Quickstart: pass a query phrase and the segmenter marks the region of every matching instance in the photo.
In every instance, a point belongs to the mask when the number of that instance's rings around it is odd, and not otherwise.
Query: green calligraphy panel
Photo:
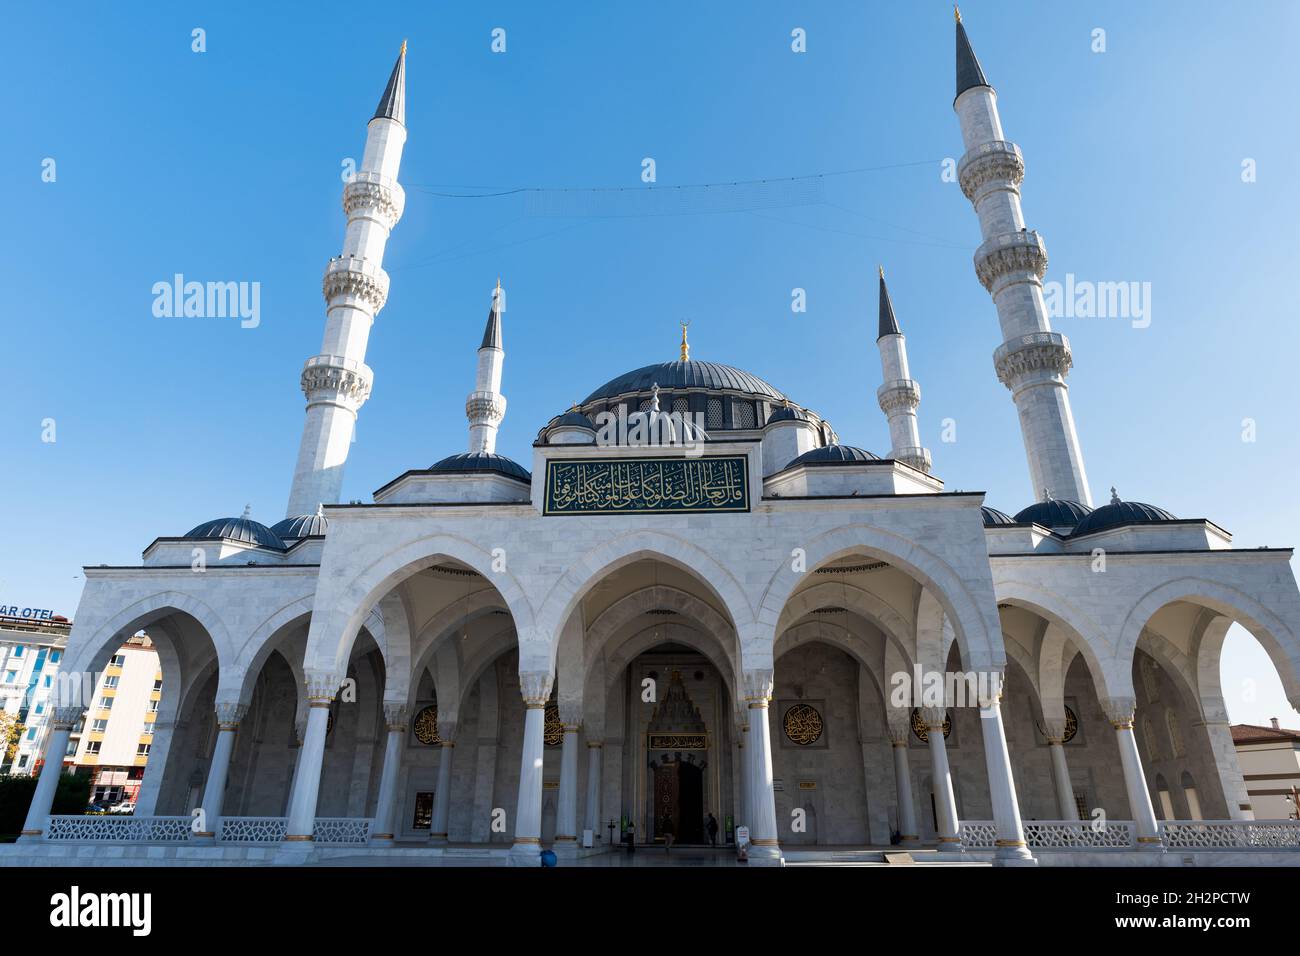
[[[552,459],[547,462],[544,510],[545,515],[574,515],[640,513],[714,513],[749,512],[747,456],[708,456],[697,458]]]

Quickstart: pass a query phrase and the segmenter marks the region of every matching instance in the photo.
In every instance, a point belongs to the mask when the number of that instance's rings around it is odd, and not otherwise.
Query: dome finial
[[[246,520],[251,518],[251,504],[246,504],[241,518]]]
[[[690,321],[680,322],[682,333],[680,348],[680,361],[685,362],[689,362],[689,346],[687,336],[687,331]]]
[[[1050,491],[1048,488],[1044,487],[1043,490],[1043,498],[1042,500],[1046,502],[1054,500]]]
[[[656,414],[660,412],[659,394],[660,389],[656,381],[652,386],[651,412]]]
[[[1110,504],[1118,504],[1122,502],[1118,495],[1116,489],[1113,485],[1110,489],[1111,493],[1111,497]]]
[[[315,513],[317,517],[324,517],[323,508],[323,502],[317,504],[318,505]]]
[[[959,8],[957,4],[954,4],[954,9],[955,21],[961,24],[962,20]]]

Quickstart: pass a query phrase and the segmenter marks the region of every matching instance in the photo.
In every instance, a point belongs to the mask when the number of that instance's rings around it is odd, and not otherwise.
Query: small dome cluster
[[[270,530],[286,541],[325,535],[328,528],[328,520],[324,515],[322,510],[314,514],[293,516],[284,519],[272,526]]]
[[[1179,520],[1174,515],[1163,508],[1139,502],[1122,501],[1112,487],[1112,498],[1108,504],[1094,509],[1076,501],[1064,499],[1050,499],[1038,502],[1023,509],[1012,518],[1002,512],[990,507],[981,507],[984,526],[990,527],[1032,523],[1055,529],[1068,529],[1072,538],[1115,528],[1139,524],[1149,524]]]

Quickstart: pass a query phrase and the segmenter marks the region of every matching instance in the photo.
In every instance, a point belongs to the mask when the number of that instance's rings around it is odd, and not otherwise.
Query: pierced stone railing
[[[979,849],[986,848],[993,848],[997,839],[997,827],[993,821],[962,821],[959,828],[959,835],[962,847]]]
[[[1262,821],[1216,820],[1212,821],[1165,821],[1160,823],[1160,832],[1166,847],[1182,849],[1275,849],[1300,848],[1300,820],[1268,820]]]
[[[166,843],[182,843],[190,840],[192,821],[190,816],[102,815],[51,815],[44,835],[46,840],[60,842]]]
[[[346,818],[316,818],[313,837],[315,843],[333,845],[365,845],[368,841],[372,823],[372,819],[344,817]]]
[[[283,841],[287,826],[287,819],[283,817],[223,817],[220,821],[216,839],[224,843],[263,844],[277,844]]]
[[[1101,825],[1086,821],[1026,821],[1023,825],[1027,845],[1031,848],[1053,849],[1070,848],[1097,849],[1127,849],[1135,847],[1135,827],[1132,821],[1108,821]]]

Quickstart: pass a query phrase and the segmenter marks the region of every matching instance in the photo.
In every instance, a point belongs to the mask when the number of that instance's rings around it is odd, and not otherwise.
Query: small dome
[[[313,514],[288,517],[273,525],[270,530],[282,539],[286,540],[325,535],[328,527],[328,520],[321,511]]]
[[[1065,499],[1048,499],[1029,506],[1017,513],[1014,520],[1018,523],[1035,523],[1048,528],[1066,527],[1073,528],[1084,518],[1091,513],[1092,509],[1076,501]]]
[[[779,422],[790,421],[797,421],[810,422],[811,420],[806,411],[795,406],[786,405],[777,408],[769,415],[766,424],[771,425]]]
[[[575,409],[568,412],[558,418],[550,425],[548,430],[565,427],[574,428],[583,428],[596,431],[596,427],[589,417]]]
[[[1140,502],[1122,501],[1114,496],[1111,502],[1093,511],[1076,526],[1072,536],[1079,536],[1118,527],[1137,524],[1147,524],[1178,520],[1173,514],[1161,508]]]
[[[285,545],[276,532],[262,524],[246,516],[238,518],[219,518],[204,523],[190,530],[184,537],[188,539],[222,540],[228,539],[284,551]]]
[[[479,452],[477,453],[463,453],[447,457],[434,464],[429,470],[435,473],[497,473],[509,478],[531,484],[531,476],[528,471],[508,457],[493,453]]]
[[[808,451],[799,456],[790,463],[787,468],[805,465],[827,465],[854,464],[882,460],[876,455],[858,447],[836,444],[831,444]]]
[[[988,527],[1012,525],[1018,523],[1012,517],[996,509],[986,506],[981,506],[981,514],[984,526]]]

